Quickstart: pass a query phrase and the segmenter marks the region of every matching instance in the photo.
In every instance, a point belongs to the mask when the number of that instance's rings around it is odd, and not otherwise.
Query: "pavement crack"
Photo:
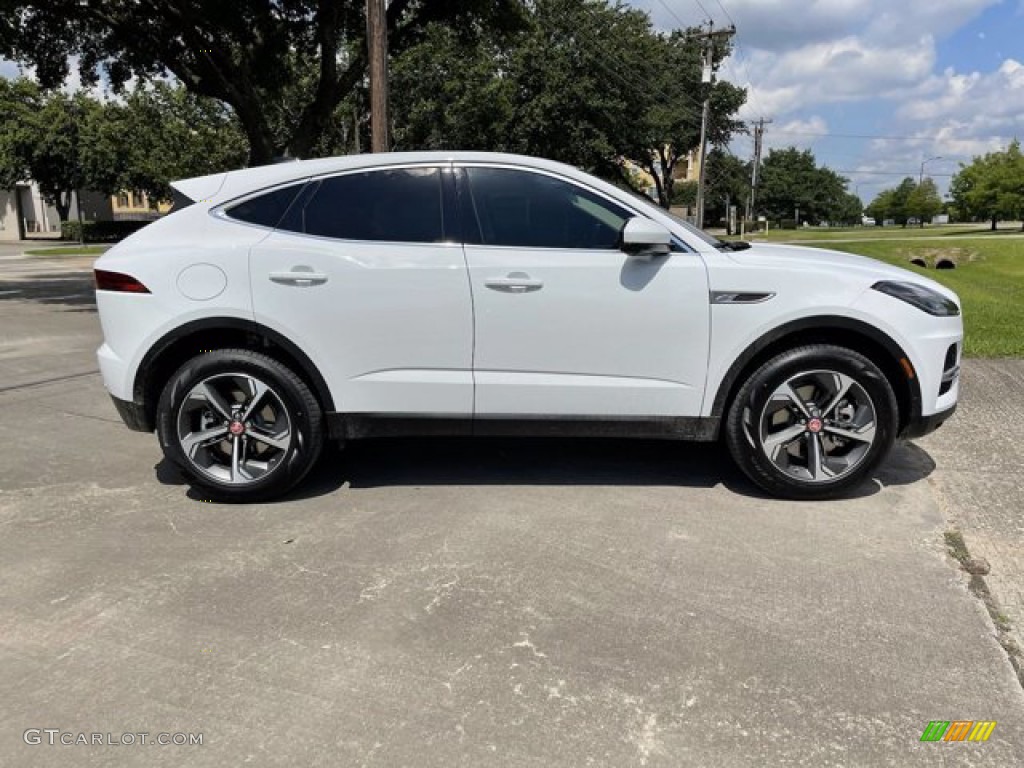
[[[44,379],[26,383],[15,385],[0,387],[0,393],[15,391],[48,384],[60,382],[96,375],[99,373],[98,369],[93,370]]]
[[[954,529],[945,532],[944,539],[950,556],[960,564],[960,568],[969,576],[968,587],[969,592],[982,602],[993,624],[996,638],[1006,654],[1019,684],[1024,688],[1024,651],[1012,637],[1010,622],[1002,612],[998,603],[992,594],[983,575],[976,567],[977,560],[971,557],[969,550],[961,532]]]

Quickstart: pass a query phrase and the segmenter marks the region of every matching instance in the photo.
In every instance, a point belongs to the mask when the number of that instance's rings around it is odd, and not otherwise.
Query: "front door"
[[[709,339],[709,304],[706,271],[700,256],[681,250],[647,260],[626,255],[617,246],[622,225],[635,214],[628,207],[570,181],[541,171],[470,165],[460,172],[460,208],[474,304],[475,328],[474,376],[476,385],[475,414],[480,417],[520,416],[615,417],[669,416],[692,417],[699,416],[706,374]]]

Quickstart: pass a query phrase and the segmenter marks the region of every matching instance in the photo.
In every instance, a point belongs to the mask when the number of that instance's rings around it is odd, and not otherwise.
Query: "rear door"
[[[571,180],[546,172],[525,168],[466,165],[460,172],[460,203],[475,310],[475,350],[476,412],[477,416],[616,417],[659,416],[688,417],[699,415],[707,367],[709,336],[709,298],[705,266],[699,255],[682,250],[647,260],[626,255],[618,247],[620,228],[636,212],[621,202]]]
[[[446,209],[445,198],[455,198],[451,167],[419,165],[358,171],[312,180],[290,202],[275,230],[249,252],[255,320],[284,334],[306,351],[325,377],[339,411],[350,413],[471,415],[472,411],[472,309],[463,252],[451,223],[454,211]]]

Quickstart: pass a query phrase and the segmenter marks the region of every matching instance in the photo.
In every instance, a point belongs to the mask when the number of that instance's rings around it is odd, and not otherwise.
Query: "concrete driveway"
[[[1024,697],[988,615],[946,553],[942,535],[951,524],[936,495],[938,443],[903,447],[860,497],[824,505],[763,499],[715,448],[664,443],[583,441],[409,441],[357,444],[319,467],[309,485],[284,503],[221,507],[199,501],[161,459],[154,437],[123,429],[102,390],[92,353],[100,338],[86,274],[77,262],[0,261],[0,681],[0,765],[67,766],[554,766],[1006,766],[1024,764]],[[921,743],[921,733],[931,720],[998,721],[987,743]],[[202,744],[153,745],[160,734],[201,734]],[[61,746],[70,741],[100,733],[103,744]]]

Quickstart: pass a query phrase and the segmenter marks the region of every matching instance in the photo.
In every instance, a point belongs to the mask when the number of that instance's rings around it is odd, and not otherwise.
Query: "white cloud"
[[[931,74],[934,66],[935,54],[933,39],[927,35],[918,39],[905,41],[899,46],[876,46],[856,36],[849,36],[826,42],[818,42],[783,53],[756,50],[748,54],[745,68],[737,59],[724,73],[736,82],[747,85],[754,92],[747,109],[782,114],[813,105],[864,100],[914,86]]]
[[[996,70],[986,71],[993,50],[968,68],[937,70],[938,45],[990,8],[1008,0],[753,0],[722,0],[729,17],[716,2],[704,3],[720,26],[734,20],[737,26],[736,53],[723,65],[722,78],[748,88],[748,102],[741,111],[742,118],[772,117],[776,120],[765,133],[767,147],[793,145],[814,150],[820,160],[847,174],[865,199],[908,174],[917,178],[922,160],[943,156],[925,167],[944,191],[951,174],[974,155],[1005,147],[1008,137],[1024,135],[1024,69],[1019,52],[1009,59],[999,56]],[[661,0],[632,0],[632,4],[650,10],[658,27],[679,27],[679,21],[665,11]],[[688,24],[700,21],[700,11],[684,12],[697,4],[665,0]],[[894,138],[872,141],[854,136],[809,136],[831,132],[838,134],[881,134]],[[861,118],[847,126],[836,117],[856,113]],[[1009,0],[1018,14],[1024,14],[1024,0]],[[828,113],[831,126],[819,115]]]

